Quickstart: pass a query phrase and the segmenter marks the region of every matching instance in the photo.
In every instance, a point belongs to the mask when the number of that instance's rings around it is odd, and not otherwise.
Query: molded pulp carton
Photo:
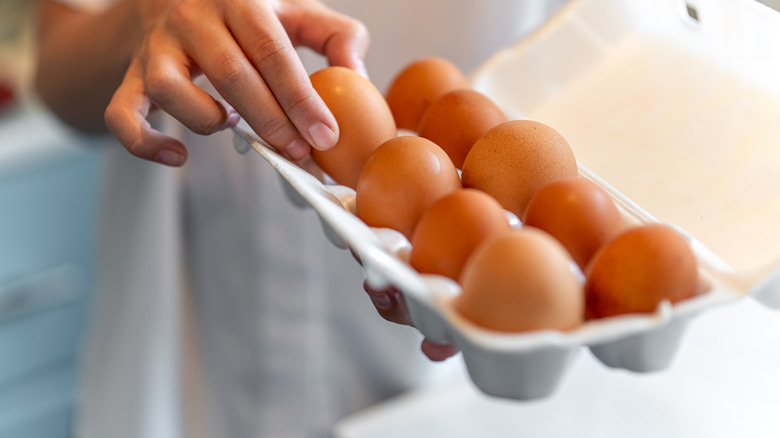
[[[369,228],[354,215],[354,192],[313,171],[309,172],[282,159],[243,125],[236,128],[236,148],[246,151],[253,148],[279,172],[292,202],[316,209],[333,244],[351,248],[360,258],[372,286],[394,285],[404,293],[414,325],[432,342],[454,342],[462,352],[470,376],[482,391],[495,396],[518,399],[540,398],[552,393],[571,361],[582,348],[589,348],[605,365],[644,373],[668,367],[690,320],[708,308],[748,296],[772,307],[780,307],[780,110],[780,14],[752,0],[572,0],[535,33],[490,58],[471,75],[472,87],[490,97],[514,118],[524,117],[548,124],[565,136],[578,159],[580,173],[608,191],[627,219],[635,223],[664,222],[676,226],[687,237],[699,261],[701,277],[709,287],[709,293],[673,306],[664,301],[652,315],[627,315],[590,322],[571,332],[542,331],[518,334],[497,333],[474,326],[451,309],[450,300],[460,289],[449,279],[416,273],[406,262],[410,243],[396,231]]]

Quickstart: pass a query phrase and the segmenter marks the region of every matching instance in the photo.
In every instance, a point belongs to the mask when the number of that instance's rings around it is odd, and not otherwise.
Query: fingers
[[[265,3],[251,3],[252,9],[245,11],[235,8],[227,9],[227,23],[240,46],[273,94],[284,113],[309,144],[319,149],[327,149],[335,145],[338,138],[338,127],[334,117],[312,86],[308,75],[275,12]]]
[[[388,321],[404,325],[412,325],[407,306],[402,294],[396,287],[390,287],[382,290],[371,288],[366,280],[364,283],[364,288],[380,316]]]
[[[238,113],[231,107],[219,102],[203,90],[192,83],[188,67],[184,61],[174,54],[160,54],[150,59],[145,70],[145,90],[151,101],[159,108],[174,117],[195,133],[203,135],[208,135],[236,124],[239,119]]]
[[[399,324],[413,326],[411,319],[410,319],[407,306],[402,294],[398,289],[392,286],[381,290],[370,287],[367,281],[364,284],[364,288],[379,314],[388,321]],[[421,350],[431,361],[442,361],[458,353],[457,347],[452,344],[437,344],[425,339],[424,339],[421,345]]]
[[[327,56],[331,64],[347,66],[365,72],[362,61],[368,46],[368,34],[361,23],[331,10],[312,0],[289,0],[285,2],[234,2],[228,8],[218,4],[194,0],[179,2],[165,14],[171,13],[148,32],[138,56],[106,111],[105,119],[110,128],[133,155],[171,165],[182,165],[186,159],[186,151],[181,143],[152,129],[145,119],[152,107],[158,107],[173,116],[194,132],[205,135],[236,124],[240,113],[256,133],[289,158],[300,161],[312,148],[327,149],[336,144],[339,134],[338,125],[327,107],[312,87],[307,74],[293,48],[294,43],[306,45]],[[192,73],[196,71],[204,73],[229,105],[222,104],[192,83]]]
[[[266,2],[252,2],[238,3],[224,11],[224,18],[212,13],[204,20],[204,14],[189,3],[183,1],[174,11],[170,24],[186,52],[219,92],[244,118],[256,133],[275,148],[295,160],[303,159],[309,152],[311,145],[323,149],[332,147],[338,139],[338,127],[331,113],[311,86],[309,79],[278,20]]]
[[[145,92],[141,68],[138,61],[134,60],[127,72],[122,83],[115,92],[105,112],[104,118],[108,128],[127,149],[131,153],[141,158],[172,166],[181,166],[186,161],[187,152],[184,146],[180,142],[153,129],[146,119],[148,115],[152,105]]]
[[[239,119],[238,113],[231,107],[221,103],[192,83],[188,63],[179,50],[166,41],[157,38],[134,58],[120,86],[116,91],[104,115],[105,123],[125,147],[134,155],[170,166],[181,166],[187,160],[186,148],[178,141],[153,129],[146,119],[152,107],[157,107],[176,118],[192,131],[204,136],[236,124]]]
[[[306,46],[327,57],[330,65],[342,66],[354,69],[367,77],[364,61],[370,42],[369,32],[362,22],[334,11],[317,2],[303,1],[298,3],[298,8],[280,11],[280,20],[287,30],[294,45]]]
[[[451,344],[437,344],[425,339],[421,342],[421,350],[430,360],[438,362],[443,361],[450,357],[454,356],[458,351],[457,347]]]
[[[309,152],[309,145],[300,135],[295,127],[287,117],[262,79],[233,38],[230,32],[217,21],[207,21],[202,24],[201,29],[193,30],[190,24],[179,26],[186,50],[219,93],[238,111],[257,134],[275,148],[289,157],[296,160],[305,157]]]

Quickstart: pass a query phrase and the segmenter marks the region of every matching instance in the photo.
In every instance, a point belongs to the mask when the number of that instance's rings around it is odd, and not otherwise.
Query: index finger
[[[180,166],[187,160],[187,152],[185,147],[181,142],[154,129],[146,119],[152,107],[152,103],[146,94],[140,65],[136,57],[132,62],[122,82],[115,92],[104,114],[105,123],[109,129],[130,153],[141,158],[176,167]]]
[[[312,86],[308,75],[275,12],[265,3],[248,3],[245,8],[231,8],[226,11],[226,21],[236,40],[269,88],[284,112],[300,133],[313,147],[320,149],[328,149],[336,144],[339,134],[337,122],[325,104]]]

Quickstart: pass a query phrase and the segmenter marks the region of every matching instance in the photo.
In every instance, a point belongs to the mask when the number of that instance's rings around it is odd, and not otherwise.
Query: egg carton
[[[707,177],[751,182],[740,187],[769,187],[780,172],[780,148],[767,146],[752,132],[772,132],[753,125],[746,135],[753,143],[746,145],[740,125],[724,123],[711,127],[726,144],[702,159],[747,148],[759,154],[762,173],[752,166],[731,177],[715,166],[711,174],[679,175],[677,163],[690,152],[683,146],[655,161],[646,159],[647,149],[668,138],[702,142],[696,123],[698,101],[712,102],[711,89],[702,86],[681,110],[679,98],[659,98],[655,76],[644,77],[628,68],[642,62],[681,66],[677,57],[666,58],[665,49],[695,55],[694,65],[717,66],[727,78],[759,88],[763,105],[780,115],[780,84],[766,79],[780,77],[780,56],[770,50],[780,44],[780,15],[749,0],[692,1],[666,0],[572,0],[537,31],[514,46],[495,54],[471,75],[471,84],[513,115],[524,114],[555,127],[569,140],[578,158],[579,173],[608,192],[627,221],[635,224],[661,222],[672,224],[686,237],[699,263],[700,277],[708,292],[674,305],[663,301],[653,313],[624,315],[586,322],[582,327],[568,332],[546,330],[514,334],[494,332],[472,324],[452,308],[452,300],[460,291],[458,284],[443,276],[420,274],[409,266],[410,242],[395,230],[370,228],[356,216],[354,190],[334,183],[311,162],[295,165],[276,153],[243,123],[234,128],[236,147],[240,152],[256,151],[278,172],[289,200],[300,208],[312,207],[319,215],[325,233],[335,246],[351,250],[361,261],[369,284],[375,288],[394,286],[403,292],[413,325],[431,342],[456,344],[475,385],[492,396],[522,400],[541,398],[552,394],[577,354],[586,347],[606,366],[642,373],[662,370],[670,366],[690,321],[708,309],[750,296],[771,308],[780,308],[780,254],[772,252],[780,243],[756,255],[750,237],[730,254],[737,257],[723,257],[721,238],[734,230],[755,229],[755,211],[772,212],[769,222],[780,223],[780,194],[751,200],[762,208],[717,215],[716,230],[689,198],[671,196],[677,193],[700,193],[703,199],[715,183]],[[621,107],[617,113],[605,110],[611,101],[582,93],[582,88],[604,79],[609,81],[599,94],[639,94],[649,102],[643,110]],[[576,123],[582,104],[589,104],[598,122]],[[613,153],[596,142],[590,138],[612,138],[624,148]],[[678,92],[674,69],[658,82]],[[653,216],[627,190],[659,209],[663,215]],[[625,164],[633,154],[639,155],[638,167]],[[688,121],[694,127],[682,133],[674,130]],[[508,213],[513,227],[523,227],[519,220]],[[653,182],[632,183],[642,176]],[[749,92],[733,95],[741,101]],[[740,198],[751,195],[743,192],[732,195]],[[689,219],[701,214],[701,223]],[[725,55],[732,63],[719,63]],[[654,135],[654,143],[641,142]],[[640,122],[654,117],[653,124]],[[708,238],[700,241],[699,230]],[[602,130],[593,134],[591,125]]]

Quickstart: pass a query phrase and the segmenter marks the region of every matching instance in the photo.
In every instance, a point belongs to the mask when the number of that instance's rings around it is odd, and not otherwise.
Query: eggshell
[[[430,105],[440,97],[451,90],[462,88],[468,88],[469,84],[463,72],[451,62],[443,58],[437,57],[425,57],[416,60],[405,66],[390,83],[386,93],[386,100],[394,117],[397,128],[416,131],[424,114]]]
[[[476,141],[492,128],[508,120],[504,113],[493,101],[483,94],[471,89],[456,89],[445,94],[431,104],[422,119],[418,131],[419,135],[432,141],[445,150],[457,168],[462,168],[466,155]]]
[[[340,184],[354,189],[363,166],[372,152],[381,144],[397,134],[392,114],[381,92],[367,79],[351,69],[335,66],[325,68],[313,73],[310,77],[313,86],[335,117],[339,127],[339,140],[333,148],[323,151],[312,149],[311,155],[320,168]]]
[[[542,187],[532,198],[526,210],[523,223],[546,231],[562,243],[580,267],[584,270],[593,255],[601,246],[624,230],[625,226],[624,221],[614,202],[605,191],[589,180],[577,177],[569,177],[556,180]]]
[[[542,123],[528,120],[513,120],[499,125],[491,129],[473,145],[464,162],[462,172],[463,185],[483,190],[496,198],[504,208],[522,218],[532,196],[546,184],[562,177],[572,177],[577,175],[577,163],[573,151],[564,138],[552,128]]]
[[[495,199],[483,192],[473,189],[461,189],[443,197],[431,205],[422,216],[415,230],[411,241],[412,245],[410,264],[419,272],[442,275],[458,281],[463,265],[476,247],[484,240],[496,234],[510,229],[509,223],[502,207]]]
[[[586,315],[589,319],[606,317],[628,313],[646,313],[653,312],[661,301],[665,300],[674,303],[696,296],[699,292],[697,264],[695,256],[687,242],[677,231],[668,225],[658,224],[651,224],[631,228],[622,233],[597,252],[588,268],[585,290],[586,298]]]
[[[454,298],[453,307],[469,320],[482,327],[502,332],[520,332],[545,329],[560,330],[570,330],[582,325],[584,301],[581,284],[569,268],[570,258],[561,244],[543,231],[529,227],[517,230],[513,229],[488,239],[476,249],[464,267],[461,279],[462,293]]]
[[[356,207],[358,217],[371,227],[382,227],[395,229],[403,234],[410,240],[417,222],[428,207],[439,199],[461,188],[460,180],[456,169],[444,151],[435,144],[426,139],[415,136],[401,136],[389,140],[376,149],[366,162],[359,178],[356,190]]]

